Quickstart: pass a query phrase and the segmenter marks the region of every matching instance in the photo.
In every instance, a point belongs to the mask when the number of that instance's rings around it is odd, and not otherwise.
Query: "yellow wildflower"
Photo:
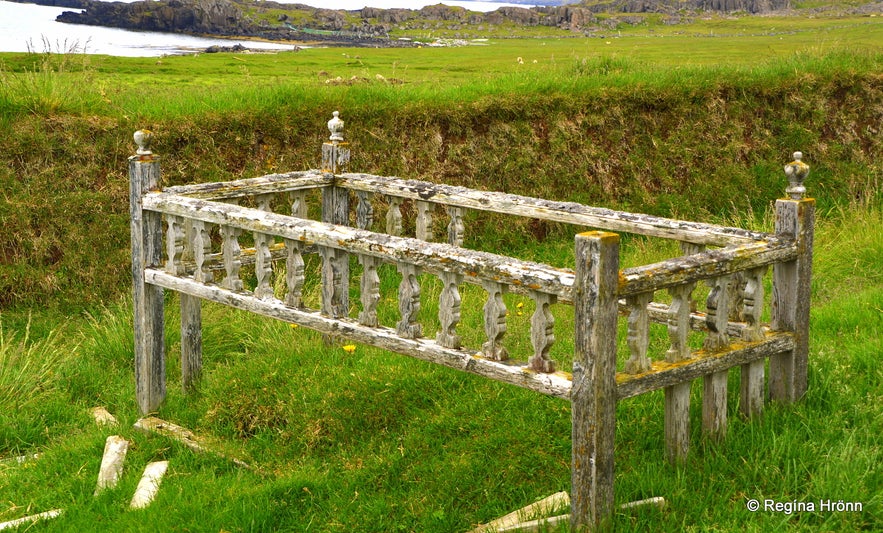
[[[342,347],[345,352],[349,353],[353,353],[356,349],[356,345],[352,344],[347,344],[349,345],[345,345]]]

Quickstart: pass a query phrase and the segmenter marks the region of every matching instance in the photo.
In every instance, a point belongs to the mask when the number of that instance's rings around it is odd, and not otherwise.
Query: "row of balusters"
[[[653,303],[655,291],[626,297],[623,310],[627,316],[627,342],[630,356],[625,365],[625,373],[638,374],[650,370],[651,361],[648,355],[650,323],[655,320],[666,323],[670,342],[665,358],[669,362],[683,361],[693,355],[687,336],[695,328],[708,330],[702,348],[713,352],[729,347],[733,333],[746,343],[762,339],[761,315],[763,311],[765,267],[710,279],[705,315],[697,314],[697,303],[693,297],[695,281],[668,288],[671,303],[667,308]],[[199,283],[213,282],[211,237],[207,222],[166,215],[167,272],[174,275],[185,275],[185,258],[192,261],[192,278]],[[536,307],[531,319],[531,340],[534,352],[527,364],[537,372],[555,372],[555,362],[550,359],[549,352],[555,340],[552,307],[556,302],[556,295],[529,290]],[[322,313],[337,318],[347,316],[346,296],[349,253],[321,246],[319,252],[323,260]],[[497,361],[509,359],[503,341],[506,331],[507,309],[503,299],[507,285],[484,279],[482,285],[488,296],[483,310],[486,339],[482,347],[482,356]],[[396,265],[401,277],[398,293],[399,320],[395,329],[399,336],[410,339],[423,338],[422,324],[418,322],[420,307],[419,268],[412,264],[400,262]],[[456,329],[461,319],[460,274],[442,271],[438,275],[442,283],[439,305],[439,329],[435,341],[445,348],[460,349],[463,345]],[[378,269],[383,260],[358,253],[357,258],[361,266],[359,324],[372,327],[380,326],[376,309],[381,299]],[[287,292],[282,301],[292,308],[304,308],[303,291],[305,278],[304,243],[283,238]],[[218,286],[233,291],[244,291],[244,285],[240,275],[242,256],[239,240],[242,229],[223,225],[219,228],[221,240],[220,260],[225,273]],[[254,232],[255,299],[275,299],[273,284],[273,249],[280,249],[272,235]],[[433,203],[418,201],[415,228],[417,239],[432,241]],[[457,247],[463,244],[464,225],[462,207],[445,206],[449,217],[447,241]],[[402,235],[402,197],[387,197],[386,230],[389,235]],[[369,192],[357,191],[356,226],[361,229],[372,228],[374,211]],[[307,218],[306,190],[290,193],[292,217]],[[256,199],[258,209],[270,211],[272,195],[258,195]],[[700,247],[683,244],[684,254],[701,253]],[[740,327],[730,332],[730,321],[742,323]]]

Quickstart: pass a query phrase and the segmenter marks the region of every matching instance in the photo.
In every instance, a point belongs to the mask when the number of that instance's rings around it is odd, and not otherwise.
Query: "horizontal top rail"
[[[619,292],[619,296],[629,296],[670,287],[699,280],[712,278],[795,259],[798,253],[796,241],[789,239],[771,238],[765,241],[727,247],[722,249],[710,250],[653,264],[623,269],[621,273]]]
[[[268,194],[292,191],[333,185],[334,180],[333,175],[314,170],[271,174],[255,178],[223,182],[218,182],[165,187],[163,192],[207,200],[215,200],[246,197],[253,195]]]
[[[342,226],[282,215],[255,209],[166,193],[149,193],[142,198],[144,209],[221,225],[233,226],[246,230],[381,258],[393,262],[406,262],[428,270],[454,272],[469,278],[479,278],[556,295],[565,300],[571,300],[574,275],[572,271],[490,253],[465,249],[444,243],[428,242],[412,238],[398,237]]]
[[[360,191],[371,192],[448,205],[522,216],[591,227],[611,231],[625,232],[685,241],[697,244],[724,246],[768,239],[770,234],[738,228],[671,219],[589,206],[572,202],[551,201],[499,192],[477,190],[456,186],[443,185],[422,181],[379,176],[361,173],[348,173],[335,176],[335,186]]]

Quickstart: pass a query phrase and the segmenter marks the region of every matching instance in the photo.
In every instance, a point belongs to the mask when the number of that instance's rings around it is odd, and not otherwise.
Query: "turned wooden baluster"
[[[269,235],[261,233],[254,233],[255,251],[255,274],[257,282],[254,292],[255,297],[261,299],[270,299],[274,298],[274,293],[272,283],[272,256],[270,250],[270,246],[274,239]]]
[[[306,219],[308,215],[308,206],[306,200],[307,190],[297,190],[289,193],[289,198],[291,206],[291,215],[298,218]]]
[[[491,360],[500,361],[508,359],[508,353],[502,342],[506,329],[506,316],[507,310],[502,297],[505,286],[495,282],[485,280],[482,284],[488,295],[487,301],[484,307],[484,326],[487,339],[483,346],[483,356]]]
[[[439,312],[440,330],[437,334],[436,341],[439,345],[447,348],[458,349],[462,346],[461,337],[455,332],[461,318],[461,299],[459,291],[459,285],[462,281],[462,276],[451,272],[442,272],[440,275],[443,285],[439,303]]]
[[[730,313],[732,276],[728,275],[719,277],[709,281],[711,289],[706,302],[706,323],[708,330],[703,346],[704,350],[713,352],[725,349],[731,344],[727,330]],[[727,427],[727,388],[728,372],[724,370],[703,377],[703,396],[702,423],[703,433],[713,440],[721,440],[725,436]]]
[[[447,229],[448,233],[448,243],[455,246],[462,246],[464,241],[465,226],[463,220],[463,209],[459,207],[447,206],[446,209],[450,219]]]
[[[555,343],[554,326],[555,320],[550,308],[557,300],[555,295],[531,291],[531,297],[535,303],[535,311],[531,319],[531,339],[534,353],[528,362],[530,368],[538,372],[550,373],[555,372],[556,364],[548,355],[551,347]]]
[[[257,208],[263,211],[272,212],[271,203],[273,196],[272,194],[262,194],[255,197]]]
[[[243,291],[243,283],[240,278],[241,262],[241,250],[238,239],[242,232],[240,228],[229,226],[221,226],[220,230],[222,238],[222,256],[226,275],[220,285],[224,288],[234,291]]]
[[[625,372],[631,374],[637,374],[649,371],[651,367],[651,361],[647,354],[649,342],[649,326],[650,322],[648,308],[649,303],[653,300],[653,291],[628,297],[626,301],[629,311],[627,322],[627,342],[630,352],[630,357],[625,366]]]
[[[422,336],[422,325],[417,322],[420,309],[420,286],[417,278],[419,271],[415,265],[404,263],[398,263],[398,270],[402,276],[398,291],[398,301],[401,319],[396,326],[397,334],[404,338],[414,339]]]
[[[365,191],[357,191],[356,194],[357,198],[356,217],[356,226],[361,229],[370,229],[373,223],[373,219],[374,215],[369,193]]]
[[[433,216],[432,211],[434,205],[428,202],[418,201],[416,203],[417,212],[416,227],[416,238],[425,241],[432,241],[434,237],[432,229]]]
[[[747,342],[753,342],[763,340],[764,334],[761,321],[764,305],[764,286],[763,282],[768,268],[764,266],[748,271],[745,276],[746,280],[742,294],[744,305],[743,316],[746,326],[742,332],[742,339]],[[741,366],[740,397],[740,411],[742,415],[748,418],[758,415],[763,411],[765,367],[763,359],[759,359]]]
[[[403,230],[401,209],[402,201],[401,197],[387,196],[388,204],[389,206],[386,219],[386,233],[393,236],[401,236]]]
[[[371,256],[363,255],[359,255],[358,259],[363,269],[360,284],[360,294],[362,309],[359,314],[358,319],[359,323],[368,326],[375,327],[379,325],[379,320],[377,314],[377,307],[381,297],[380,292],[380,280],[378,272],[379,259]]]
[[[686,459],[689,447],[689,411],[691,382],[665,387],[665,435],[667,460],[671,463],[683,463]],[[692,283],[676,286],[669,289],[672,298],[667,325],[671,346],[666,355],[666,361],[673,363],[691,358],[691,350],[687,340],[690,329],[691,295],[696,283]]]
[[[727,329],[730,312],[730,286],[733,278],[729,275],[707,281],[711,289],[706,301],[706,317],[705,321],[708,331],[702,348],[707,351],[714,352],[728,347],[730,343]]]
[[[287,254],[286,257],[286,284],[287,290],[285,298],[285,304],[290,307],[299,308],[304,307],[303,300],[303,289],[305,278],[305,264],[302,256],[303,248],[303,244],[299,241],[288,239],[283,240]]]
[[[184,244],[184,218],[172,215],[165,215],[167,226],[166,242],[167,258],[165,269],[167,273],[178,276],[185,273],[185,269],[182,261],[185,245]]]
[[[192,232],[192,252],[196,265],[194,273],[195,282],[208,283],[213,280],[213,276],[207,265],[207,259],[211,252],[211,243],[209,231],[205,222],[198,220],[193,220],[191,224]]]
[[[345,277],[343,272],[348,272],[348,253],[327,247],[320,247],[320,254],[323,260],[322,269],[322,314],[336,318],[348,316],[348,295],[344,293],[349,288],[343,284]]]

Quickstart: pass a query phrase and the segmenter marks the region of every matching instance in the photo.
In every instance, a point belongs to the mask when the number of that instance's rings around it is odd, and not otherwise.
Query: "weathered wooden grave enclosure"
[[[703,379],[702,428],[708,438],[719,439],[726,433],[728,369],[741,368],[739,412],[748,418],[760,414],[766,398],[785,403],[799,399],[806,390],[814,200],[804,197],[808,168],[798,152],[784,170],[789,182],[787,197],[776,201],[776,232],[770,233],[621,212],[581,205],[375,175],[340,172],[350,157],[337,113],[329,123],[332,139],[323,145],[323,169],[270,175],[241,181],[161,188],[159,158],[149,150],[149,132],[137,132],[138,153],[129,159],[137,401],[143,414],[157,409],[165,397],[163,290],[180,293],[183,387],[190,388],[201,369],[201,300],[212,301],[381,348],[572,401],[571,522],[575,529],[601,526],[613,514],[614,434],[617,401],[664,388],[665,452],[672,463],[685,461],[689,444],[690,385],[695,378]],[[596,228],[576,235],[574,268],[558,268],[462,247],[467,210],[480,210]],[[619,232],[679,241],[682,256],[654,264],[621,269]],[[507,349],[507,310],[502,296],[507,290],[523,293],[536,303],[529,334],[533,349],[520,357]],[[485,342],[465,347],[457,329],[461,318],[461,286],[475,283],[487,294],[483,307]],[[554,304],[574,306],[572,373],[555,370]],[[396,295],[399,317],[394,324],[381,324],[376,310],[382,297],[378,268],[385,263],[394,265],[401,276]],[[436,336],[427,338],[421,318],[421,276],[437,276],[442,283]],[[310,252],[321,256],[321,308],[306,308],[304,256]],[[669,336],[661,353],[648,353],[651,323],[661,323]],[[402,201],[415,205],[415,237],[402,236]],[[629,358],[617,367],[617,326],[624,320]],[[307,218],[310,191],[321,191],[321,221]],[[437,240],[432,231],[445,216],[447,234]],[[350,279],[351,259],[362,265],[360,279]],[[687,336],[703,335],[701,348],[693,349]],[[708,297],[696,298],[698,284],[706,284]],[[381,224],[385,216],[385,234],[367,229]],[[247,264],[252,281],[245,283],[242,268]],[[388,206],[385,213],[375,213],[376,206]],[[284,214],[271,210],[284,203]],[[772,320],[762,322],[765,308]],[[359,302],[349,302],[351,290]]]

